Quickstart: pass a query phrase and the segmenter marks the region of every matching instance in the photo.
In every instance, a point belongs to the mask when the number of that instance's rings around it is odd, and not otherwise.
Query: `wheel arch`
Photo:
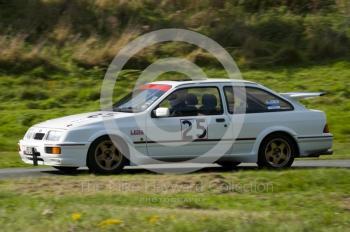
[[[256,142],[254,146],[254,151],[257,156],[258,156],[261,145],[266,138],[272,135],[277,134],[282,134],[290,138],[293,143],[294,146],[296,150],[295,158],[300,156],[300,149],[296,138],[296,134],[293,130],[286,128],[274,128],[276,129],[272,129],[266,130],[259,135]]]
[[[117,141],[118,145],[117,147],[128,160],[130,163],[129,158],[129,151],[130,151],[128,143],[122,136],[116,134],[110,135],[106,133],[102,133],[97,136],[95,136],[89,140],[90,142],[87,152],[86,159],[86,166],[88,163],[88,156],[95,142],[99,140],[104,138],[109,139],[112,137],[113,137],[113,141]]]

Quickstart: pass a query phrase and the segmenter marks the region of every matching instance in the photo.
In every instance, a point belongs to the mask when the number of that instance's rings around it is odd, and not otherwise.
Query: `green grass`
[[[28,165],[23,162],[22,161],[19,156],[18,152],[4,151],[6,152],[0,152],[0,163],[1,163],[0,167],[3,168],[20,167],[29,167],[32,165]]]
[[[305,5],[305,1],[176,1],[172,0],[154,1],[143,0],[127,1],[111,1],[107,0],[89,1],[36,0],[28,1],[15,0],[4,4],[0,9],[0,99],[0,168],[11,167],[31,167],[21,162],[17,153],[17,142],[33,124],[49,119],[99,109],[99,90],[106,67],[124,44],[141,34],[163,28],[183,28],[199,32],[217,41],[236,59],[245,79],[259,82],[279,92],[292,91],[325,91],[330,93],[324,97],[303,101],[308,107],[325,111],[332,132],[335,136],[335,155],[323,157],[319,159],[350,159],[350,63],[348,55],[350,50],[350,33],[348,26],[347,1],[319,1]],[[346,231],[350,226],[350,169],[296,169],[281,171],[256,170],[231,172],[199,172],[183,175],[134,174],[128,173],[112,176],[94,176],[83,172],[76,175],[59,175],[32,178],[0,179],[0,219],[1,231],[231,231]],[[127,68],[143,69],[158,58],[173,56],[187,58],[205,69],[210,77],[224,77],[226,73],[218,70],[219,66],[213,57],[196,47],[178,43],[166,43],[142,51],[127,63]],[[114,97],[119,98],[128,92],[140,71],[130,70],[124,71]],[[159,79],[180,78],[178,74],[166,74]]]
[[[183,28],[198,32],[215,40],[229,52],[243,70],[244,78],[260,82],[277,91],[329,91],[329,96],[303,102],[309,107],[324,110],[327,114],[331,129],[335,136],[335,155],[330,158],[346,158],[349,154],[350,114],[349,91],[350,65],[349,58],[350,44],[349,17],[347,12],[349,1],[327,1],[315,0],[313,5],[300,0],[278,1],[265,0],[257,1],[181,1],[173,0],[151,1],[147,0],[117,1],[104,0],[92,1],[35,0],[31,1],[15,0],[1,4],[0,12],[0,111],[0,167],[8,167],[20,163],[15,153],[17,142],[31,125],[44,120],[71,114],[99,109],[99,89],[104,71],[113,58],[124,45],[138,36],[154,30],[169,28]],[[143,50],[127,62],[126,69],[143,69],[158,59],[169,57],[182,57],[187,58],[206,70],[210,77],[222,77],[226,73],[217,69],[222,67],[211,55],[195,46],[184,43],[176,42],[160,44]],[[124,74],[116,93],[116,99],[128,92],[140,70],[124,71]],[[164,75],[169,78],[174,76]]]
[[[18,140],[22,138],[26,130],[34,124],[52,118],[84,112],[95,111],[99,109],[99,91],[104,72],[98,69],[90,70],[73,69],[69,74],[53,73],[46,77],[33,73],[18,75],[0,75],[0,167],[10,167],[22,165],[16,152]],[[329,94],[323,97],[302,101],[309,108],[322,110],[326,112],[331,132],[335,134],[334,156],[323,156],[322,159],[339,159],[350,158],[350,104],[349,80],[350,76],[350,61],[339,61],[315,66],[295,67],[281,67],[259,70],[242,70],[243,78],[261,83],[278,92],[295,91],[325,91]],[[136,69],[123,72],[115,92],[116,98],[123,96],[131,89],[136,78],[139,73]],[[225,77],[225,72],[214,69],[205,70],[210,77]],[[166,74],[159,79],[177,79],[179,75]]]
[[[43,78],[42,76],[32,77],[32,73],[17,76],[5,75],[0,76],[0,158],[0,167],[10,167],[22,165],[16,152],[18,140],[22,138],[26,130],[33,124],[52,118],[84,112],[99,110],[99,89],[102,82],[103,72],[99,69],[88,71],[77,70],[65,75],[61,73],[54,73],[49,77]],[[348,122],[350,118],[350,87],[348,81],[350,77],[350,61],[340,61],[317,66],[295,67],[285,67],[261,70],[243,70],[243,79],[260,82],[278,92],[295,91],[325,91],[329,94],[323,97],[307,100],[303,102],[309,108],[322,110],[326,112],[331,132],[335,134],[334,156],[323,156],[322,159],[339,159],[350,158],[350,126]],[[127,93],[139,73],[138,71],[125,71],[116,88],[116,99]],[[210,77],[224,77],[226,73],[213,69],[205,70]],[[174,79],[180,76],[167,74],[159,79]]]
[[[103,228],[109,231],[171,231],[293,231],[345,231],[350,225],[350,186],[348,180],[350,169],[294,169],[286,171],[245,171],[220,173],[216,172],[199,172],[185,175],[123,174],[116,176],[97,176],[82,174],[75,176],[56,176],[0,180],[0,222],[4,231],[14,231],[18,230],[35,231],[99,231],[102,227],[101,222],[112,218],[116,224],[110,224]],[[79,220],[72,219],[72,214],[78,214]]]

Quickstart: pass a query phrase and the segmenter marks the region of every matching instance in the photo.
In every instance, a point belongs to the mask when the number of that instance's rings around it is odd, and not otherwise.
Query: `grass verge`
[[[4,231],[13,231],[26,229],[26,231],[97,231],[104,229],[111,231],[214,231],[264,231],[277,230],[300,231],[343,231],[350,227],[350,187],[348,179],[350,170],[344,169],[295,169],[283,171],[243,171],[222,173],[218,172],[202,172],[184,175],[126,174],[115,176],[96,176],[92,175],[58,176],[0,180],[0,222]]]

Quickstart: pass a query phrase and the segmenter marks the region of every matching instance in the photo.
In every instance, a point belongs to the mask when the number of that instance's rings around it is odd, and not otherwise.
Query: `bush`
[[[190,60],[196,64],[196,65],[204,67],[213,67],[220,68],[221,66],[221,65],[217,59],[213,56],[208,53],[203,51],[200,49],[197,50],[193,52],[188,56],[189,60]]]
[[[303,29],[302,20],[300,17],[294,15],[288,14],[267,13],[260,17],[251,25],[254,35],[261,40],[273,42],[280,46],[284,46],[287,43],[291,44],[295,44],[299,42],[302,37],[303,33]]]
[[[5,90],[1,92],[0,95],[0,100],[5,101],[12,100],[17,97],[15,92],[14,92],[10,90]]]
[[[214,40],[219,42],[221,46],[228,47],[241,47],[248,38],[252,36],[252,33],[249,27],[244,21],[240,20],[235,20],[231,18],[229,18],[222,22],[216,27],[213,27],[210,32],[211,35]]]
[[[21,99],[24,100],[42,100],[48,98],[48,94],[47,93],[43,91],[38,88],[31,88],[23,90],[20,96]]]
[[[38,115],[32,114],[25,114],[27,115],[23,115],[20,119],[22,125],[27,127],[31,126],[35,123],[37,116]]]
[[[279,50],[274,56],[274,63],[280,65],[284,65],[297,64],[303,61],[304,60],[302,56],[300,51],[297,48],[287,47]]]
[[[70,103],[75,102],[78,95],[78,92],[77,91],[67,90],[62,90],[57,98],[57,101],[61,103]]]
[[[27,108],[30,109],[41,109],[41,107],[40,103],[36,102],[28,102],[26,105]]]
[[[78,1],[50,0],[34,0],[30,1],[15,0],[11,1],[2,1],[0,9],[0,70],[7,73],[21,73],[29,71],[31,76],[46,79],[56,72],[74,71],[84,69],[106,69],[113,58],[124,45],[138,36],[149,31],[164,28],[184,28],[199,32],[212,38],[224,47],[242,63],[259,65],[292,64],[299,62],[340,58],[347,56],[350,50],[347,10],[349,6],[348,0],[290,0],[286,1],[264,0],[234,0],[230,1],[216,0],[197,1],[171,0],[152,1],[146,0],[120,1],[105,0],[97,1],[82,0]],[[129,60],[125,68],[143,69],[161,56],[187,56],[195,50],[185,46],[164,45],[142,51]],[[208,58],[198,53],[198,61],[206,65],[215,66]]]
[[[81,90],[78,95],[78,98],[85,101],[94,101],[99,99],[100,97],[100,93],[99,89],[83,89],[85,90]]]
[[[344,30],[342,31],[334,29],[333,22],[329,19],[325,19],[321,17],[309,17],[305,23],[305,31],[306,51],[308,56],[313,59],[320,60],[327,58],[332,58],[344,56],[348,54],[350,50],[350,43],[349,39]]]
[[[61,105],[57,100],[53,99],[49,99],[45,101],[40,104],[42,109],[46,109],[59,108],[61,107]]]
[[[285,1],[267,0],[248,0],[244,1],[238,0],[233,0],[231,4],[242,6],[246,11],[251,12],[258,12],[280,7],[284,7],[290,11],[300,14],[310,13],[315,12],[320,10],[331,11],[333,10],[335,4],[335,0],[292,0]]]

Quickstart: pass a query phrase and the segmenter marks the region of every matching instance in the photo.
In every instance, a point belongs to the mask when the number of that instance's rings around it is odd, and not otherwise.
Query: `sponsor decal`
[[[155,89],[166,92],[167,91],[172,87],[171,85],[161,84],[146,84],[140,87],[142,88],[139,89]]]
[[[272,110],[279,109],[281,108],[280,103],[280,101],[278,100],[273,99],[275,100],[267,100],[266,103],[268,110]]]
[[[105,117],[111,117],[115,114],[113,113],[95,113],[97,114],[93,114],[86,117],[88,118],[92,118]],[[80,119],[78,120],[72,122],[75,122],[81,121],[84,119]]]
[[[144,135],[144,134],[143,130],[139,129],[133,129],[130,131],[130,135],[135,136],[140,135]]]

